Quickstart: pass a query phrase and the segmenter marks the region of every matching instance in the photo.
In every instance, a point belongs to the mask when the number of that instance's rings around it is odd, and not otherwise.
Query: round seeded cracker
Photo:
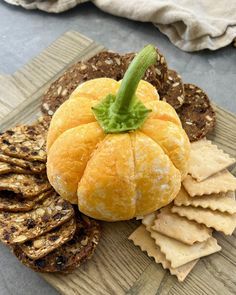
[[[86,81],[97,78],[106,77],[114,79],[118,81],[122,79],[129,65],[135,56],[135,53],[131,53],[123,55],[108,51],[104,51],[99,53],[85,62],[79,62],[70,68],[58,79],[53,83],[45,93],[42,100],[41,110],[46,115],[52,116],[58,107],[66,100],[67,100],[78,85]],[[167,64],[163,55],[157,50],[157,61],[156,65],[152,66],[147,70],[143,79],[149,82],[159,90],[164,83],[167,77]]]
[[[163,86],[159,91],[160,99],[167,102],[168,103],[173,107],[176,109],[180,108],[184,102],[185,97],[184,96],[184,88],[183,83],[181,77],[176,71],[168,69],[168,75],[166,80]]]
[[[184,84],[185,100],[184,104],[177,111],[182,123],[183,127],[187,134],[191,142],[196,141],[204,137],[214,128],[216,120],[216,116],[209,99],[205,92],[197,86],[193,84]]]
[[[68,99],[71,94],[76,88],[77,86],[86,81],[97,78],[106,77],[112,78],[118,80],[123,76],[120,74],[121,56],[117,53],[105,51],[99,53],[91,58],[85,62],[79,62],[74,65],[70,68],[58,79],[53,83],[51,85],[44,95],[41,108],[43,113],[47,115],[52,116],[56,110],[64,101]]]
[[[165,83],[167,79],[167,73],[168,69],[166,60],[164,56],[160,53],[158,49],[156,49],[157,55],[157,59],[156,64],[149,67],[146,72],[143,78],[143,80],[144,80],[150,83],[156,88],[158,92],[162,88]],[[126,71],[127,70],[129,65],[133,59],[135,57],[136,53],[129,53],[122,56],[122,62],[123,76]]]

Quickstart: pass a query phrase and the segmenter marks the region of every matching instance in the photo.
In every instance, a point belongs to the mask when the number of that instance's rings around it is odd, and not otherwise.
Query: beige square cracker
[[[151,213],[147,215],[145,215],[142,219],[142,224],[146,227],[148,228],[149,227],[153,225],[155,218],[156,220],[156,214],[158,213],[154,212],[152,213]]]
[[[160,250],[160,249],[155,243],[154,239],[151,238],[150,234],[146,229],[144,225],[142,225],[139,227],[130,235],[129,240],[133,241],[134,245],[139,246],[143,252],[147,252],[148,256],[154,258],[155,262],[157,263],[161,263],[164,269],[169,269],[170,273],[178,278],[178,281],[182,282],[187,276],[196,264],[198,261],[198,259],[190,262],[180,267],[176,268],[172,268],[169,261],[166,260],[165,256]]]
[[[235,200],[235,192],[233,191],[228,191],[225,196],[233,200]]]
[[[189,174],[199,182],[226,168],[235,163],[236,159],[232,158],[221,150],[209,140],[201,140],[191,143],[191,148],[189,166]]]
[[[214,228],[215,230],[220,231],[227,235],[231,235],[233,232],[236,226],[236,214],[223,213],[218,211],[214,211],[210,209],[206,209],[198,207],[196,208],[191,206],[185,207],[186,206],[179,207],[175,206],[172,208],[172,212],[175,213],[179,214],[180,216],[188,218],[189,220],[193,220],[199,223],[204,224],[208,227]]]
[[[198,182],[193,178],[189,175],[183,180],[183,185],[186,190],[191,197],[200,196],[204,195],[205,194],[209,195],[215,193],[225,192],[230,191],[234,191],[236,188],[236,179],[228,170],[224,170],[222,171],[217,173],[201,182]]]
[[[201,242],[205,241],[211,237],[212,230],[208,228],[202,224],[198,224],[197,222],[188,220],[187,218],[182,217],[177,214],[173,214],[170,210],[163,209],[161,213],[157,215],[157,219],[154,222],[154,224],[151,229],[169,237],[189,245],[192,245],[197,242]]]
[[[152,230],[151,232],[151,236],[155,241],[155,242],[160,248],[161,252],[165,254],[166,259],[171,262],[171,267],[176,268],[181,266],[194,260],[211,254],[220,251],[221,247],[217,244],[217,240],[212,237],[205,241],[200,243],[196,243],[190,246],[181,242],[161,234]]]
[[[181,189],[174,201],[175,206],[187,206],[200,207],[209,209],[213,210],[217,210],[221,212],[226,212],[232,214],[236,213],[236,202],[233,196],[234,192],[230,191],[226,193],[213,194],[209,195],[204,195],[199,197],[195,197],[193,198],[188,195],[186,191],[182,188]]]

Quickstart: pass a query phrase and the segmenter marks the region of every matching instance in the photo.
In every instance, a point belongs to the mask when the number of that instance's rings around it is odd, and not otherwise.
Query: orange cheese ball
[[[109,94],[116,94],[121,83],[107,77],[88,81],[78,86],[69,99],[60,106],[53,116],[48,133],[47,144],[48,159],[47,164],[47,172],[50,183],[61,196],[74,204],[78,204],[80,212],[97,219],[108,221],[128,220],[137,216],[148,214],[170,203],[176,196],[180,189],[181,181],[187,174],[190,149],[190,144],[186,134],[174,109],[167,103],[159,100],[158,94],[153,86],[145,81],[141,80],[136,91],[136,96],[144,103],[147,108],[152,110],[143,125],[138,130],[117,134],[105,134],[95,118],[91,109],[100,100]]]

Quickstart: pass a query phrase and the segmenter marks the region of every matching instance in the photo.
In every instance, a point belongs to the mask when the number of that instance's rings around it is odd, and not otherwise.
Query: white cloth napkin
[[[160,31],[168,36],[171,42],[181,49],[187,51],[196,51],[207,48],[211,50],[215,50],[230,44],[236,37],[236,0],[185,0],[94,0],[93,3],[101,9],[111,14],[127,18],[144,22],[152,22]],[[79,4],[90,0],[5,0],[6,2],[17,5],[20,5],[28,9],[40,9],[49,12],[58,13],[69,9]]]

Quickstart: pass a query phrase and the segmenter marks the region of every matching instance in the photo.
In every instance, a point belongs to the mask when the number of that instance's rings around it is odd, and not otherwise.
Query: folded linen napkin
[[[219,1],[211,0],[148,0],[94,0],[93,3],[101,9],[114,15],[144,22],[152,22],[162,33],[166,34],[172,43],[181,49],[187,51],[196,51],[206,49],[215,50],[228,45],[236,38],[236,0],[223,0]],[[58,13],[69,9],[89,0],[5,0],[6,2],[17,5],[20,5],[28,9],[40,9],[49,12]]]

